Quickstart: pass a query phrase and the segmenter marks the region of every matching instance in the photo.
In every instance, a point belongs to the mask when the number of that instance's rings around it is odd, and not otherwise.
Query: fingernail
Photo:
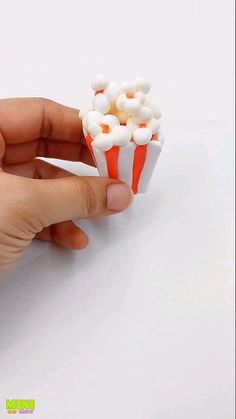
[[[131,190],[128,186],[129,185],[121,184],[112,184],[108,186],[107,191],[107,208],[112,211],[122,211],[127,208],[130,203],[131,203],[133,196],[133,194]]]

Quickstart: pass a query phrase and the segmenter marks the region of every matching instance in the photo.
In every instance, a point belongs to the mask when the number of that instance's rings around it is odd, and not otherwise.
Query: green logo
[[[8,400],[7,398],[6,403],[6,409],[8,414],[33,414],[35,409],[35,400],[31,399],[31,400],[18,399]]]

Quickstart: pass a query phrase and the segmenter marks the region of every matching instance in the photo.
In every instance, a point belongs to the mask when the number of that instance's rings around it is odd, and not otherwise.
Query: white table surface
[[[45,96],[77,108],[90,102],[90,78],[99,71],[118,81],[142,75],[153,83],[152,98],[163,108],[163,126],[166,141],[148,193],[137,197],[132,207],[121,215],[79,223],[91,237],[90,247],[78,253],[66,251],[44,243],[34,243],[0,286],[0,418],[5,417],[5,399],[32,398],[37,402],[34,417],[48,419],[233,419],[233,290],[233,156],[234,142],[233,119],[233,1],[193,0],[148,0],[144,2],[100,0],[96,2],[9,0],[1,3],[0,46],[0,97],[25,96]],[[56,161],[60,165],[80,174],[94,174],[95,170],[76,163]]]

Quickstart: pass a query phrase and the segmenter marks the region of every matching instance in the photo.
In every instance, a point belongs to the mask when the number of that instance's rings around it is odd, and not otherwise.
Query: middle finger
[[[72,161],[80,161],[86,164],[94,166],[94,162],[92,157],[86,145],[78,142],[68,142],[66,141],[38,139],[30,142],[18,144],[6,144],[5,153],[4,152],[3,163],[4,165],[8,165],[22,163],[30,161],[38,157],[54,158]]]

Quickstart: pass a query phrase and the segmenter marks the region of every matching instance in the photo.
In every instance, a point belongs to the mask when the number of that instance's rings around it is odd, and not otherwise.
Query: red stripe
[[[134,152],[133,172],[132,187],[134,193],[137,194],[139,181],[145,161],[147,152],[147,145],[137,145]]]
[[[119,147],[115,146],[109,150],[105,152],[105,154],[107,165],[108,176],[113,179],[118,179],[118,163]]]
[[[94,155],[93,150],[91,145],[92,141],[92,138],[88,135],[86,135],[85,138],[87,146],[93,158],[94,158]]]

